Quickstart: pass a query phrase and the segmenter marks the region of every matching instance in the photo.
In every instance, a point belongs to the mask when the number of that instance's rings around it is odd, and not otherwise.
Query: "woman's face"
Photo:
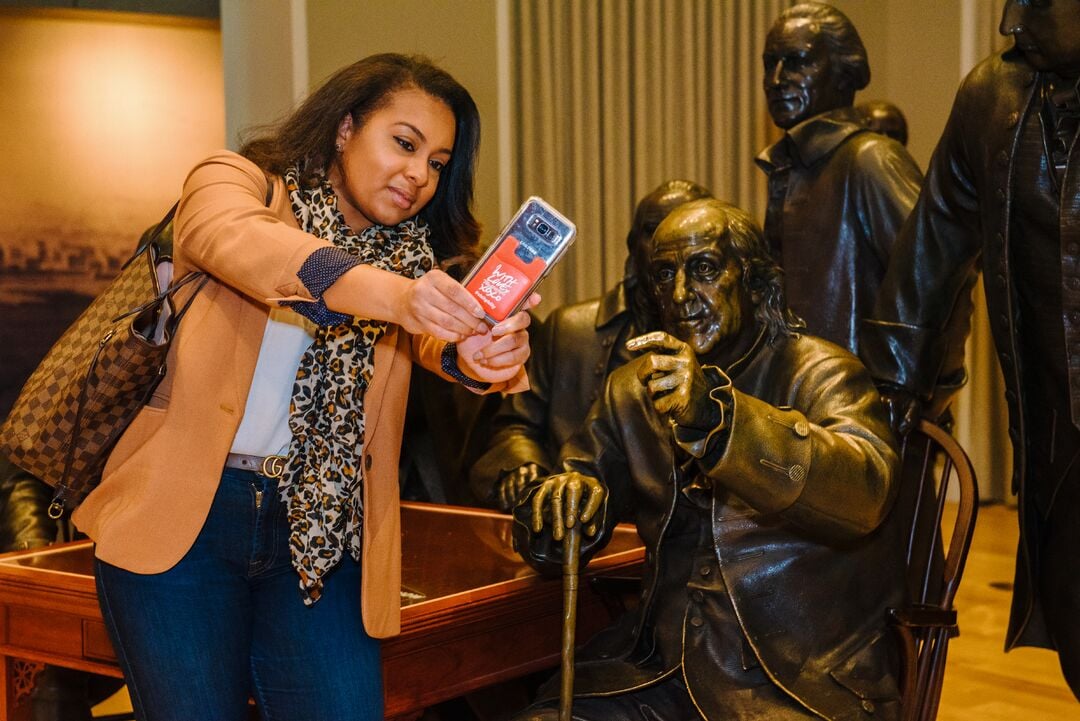
[[[445,103],[418,89],[411,88],[396,91],[386,105],[370,114],[362,126],[357,126],[347,114],[339,125],[337,142],[342,149],[330,169],[328,176],[338,198],[338,207],[353,230],[360,230],[374,224],[392,226],[414,216],[432,199],[444,168],[450,159],[455,137],[455,116]]]

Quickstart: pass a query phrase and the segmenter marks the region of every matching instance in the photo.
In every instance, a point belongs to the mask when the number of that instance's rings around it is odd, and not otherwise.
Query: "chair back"
[[[978,507],[977,483],[972,465],[963,449],[950,435],[938,426],[924,420],[905,439],[902,456],[900,504],[911,520],[907,538],[908,601],[904,607],[890,610],[890,616],[901,637],[902,661],[902,721],[932,721],[936,718],[943,680],[949,639],[959,633],[953,603],[971,543]],[[954,502],[949,489],[955,489]]]

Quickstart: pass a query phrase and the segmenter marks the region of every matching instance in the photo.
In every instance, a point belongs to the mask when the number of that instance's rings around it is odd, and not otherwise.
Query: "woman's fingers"
[[[432,270],[411,283],[407,301],[409,314],[417,321],[418,330],[443,340],[456,341],[474,333],[485,333],[488,325],[482,320],[484,313],[478,302],[458,283],[440,270]]]

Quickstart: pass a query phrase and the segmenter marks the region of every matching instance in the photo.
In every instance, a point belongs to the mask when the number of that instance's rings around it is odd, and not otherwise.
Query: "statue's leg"
[[[1047,522],[1047,528],[1043,540],[1039,581],[1041,598],[1045,611],[1047,627],[1058,650],[1062,670],[1066,680],[1075,696],[1080,700],[1080,622],[1080,576],[1076,569],[1076,551],[1080,546],[1080,459],[1076,459],[1058,488]]]

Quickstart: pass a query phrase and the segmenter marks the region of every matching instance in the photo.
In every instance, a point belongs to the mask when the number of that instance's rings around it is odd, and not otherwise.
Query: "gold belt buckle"
[[[260,474],[268,478],[277,479],[283,475],[285,468],[285,456],[278,455],[264,456],[260,469]]]

